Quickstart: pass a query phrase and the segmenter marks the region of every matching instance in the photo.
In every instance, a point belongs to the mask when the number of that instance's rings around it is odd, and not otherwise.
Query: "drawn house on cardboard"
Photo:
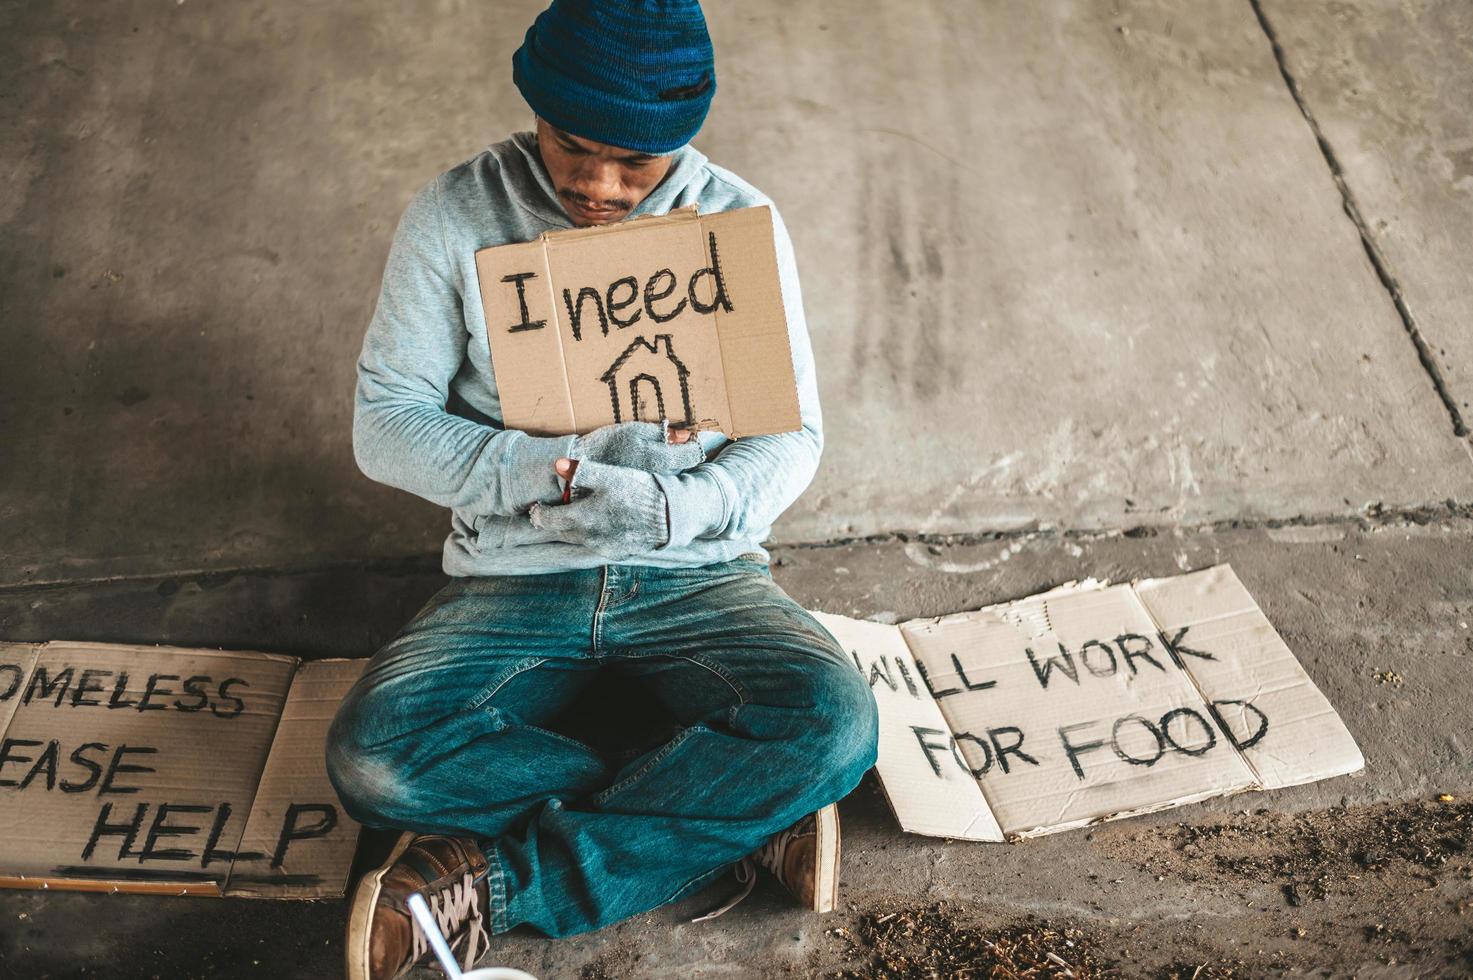
[[[799,430],[801,420],[787,316],[777,265],[775,229],[770,208],[759,206],[701,215],[692,207],[601,226],[550,231],[531,241],[490,246],[476,251],[477,278],[503,427],[538,435],[585,433],[614,422],[671,420],[721,432],[732,439]]]
[[[615,422],[630,421],[658,422],[665,420],[687,424],[694,422],[689,389],[689,369],[674,353],[671,334],[658,334],[650,341],[643,336],[636,337],[599,378],[608,385]]]

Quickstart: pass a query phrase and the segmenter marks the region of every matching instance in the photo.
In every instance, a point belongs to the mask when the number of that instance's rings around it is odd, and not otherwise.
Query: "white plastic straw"
[[[463,975],[445,938],[439,929],[423,896],[418,892],[412,892],[407,900],[412,913],[420,926],[450,980],[459,980]]]

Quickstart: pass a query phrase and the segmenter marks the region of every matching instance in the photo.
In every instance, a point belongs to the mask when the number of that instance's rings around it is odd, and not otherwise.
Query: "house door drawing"
[[[651,341],[642,336],[637,336],[600,377],[609,388],[614,420],[659,422],[664,419],[690,425],[694,419],[689,393],[688,370],[673,351],[671,334],[659,334]]]
[[[651,375],[642,373],[631,378],[629,382],[630,392],[630,415],[633,420],[657,422],[665,418],[664,400],[659,380]]]

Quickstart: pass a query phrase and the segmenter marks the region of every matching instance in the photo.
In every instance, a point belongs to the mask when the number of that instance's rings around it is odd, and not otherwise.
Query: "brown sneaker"
[[[385,863],[363,877],[352,898],[346,944],[346,971],[348,980],[397,980],[419,964],[434,961],[434,955],[407,905],[408,896],[417,891],[424,897],[453,951],[463,952],[465,969],[469,969],[489,945],[487,861],[479,847],[468,838],[407,833],[400,836]]]
[[[837,900],[840,850],[840,835],[837,805],[831,804],[804,818],[790,828],[774,835],[752,856],[756,863],[770,871],[804,905],[819,913],[832,912]]]

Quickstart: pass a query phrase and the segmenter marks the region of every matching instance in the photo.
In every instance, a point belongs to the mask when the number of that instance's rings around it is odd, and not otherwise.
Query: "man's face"
[[[666,177],[673,159],[671,155],[659,156],[625,149],[573,136],[537,117],[537,136],[539,151],[563,207],[575,226],[588,226],[615,222],[627,216]]]

